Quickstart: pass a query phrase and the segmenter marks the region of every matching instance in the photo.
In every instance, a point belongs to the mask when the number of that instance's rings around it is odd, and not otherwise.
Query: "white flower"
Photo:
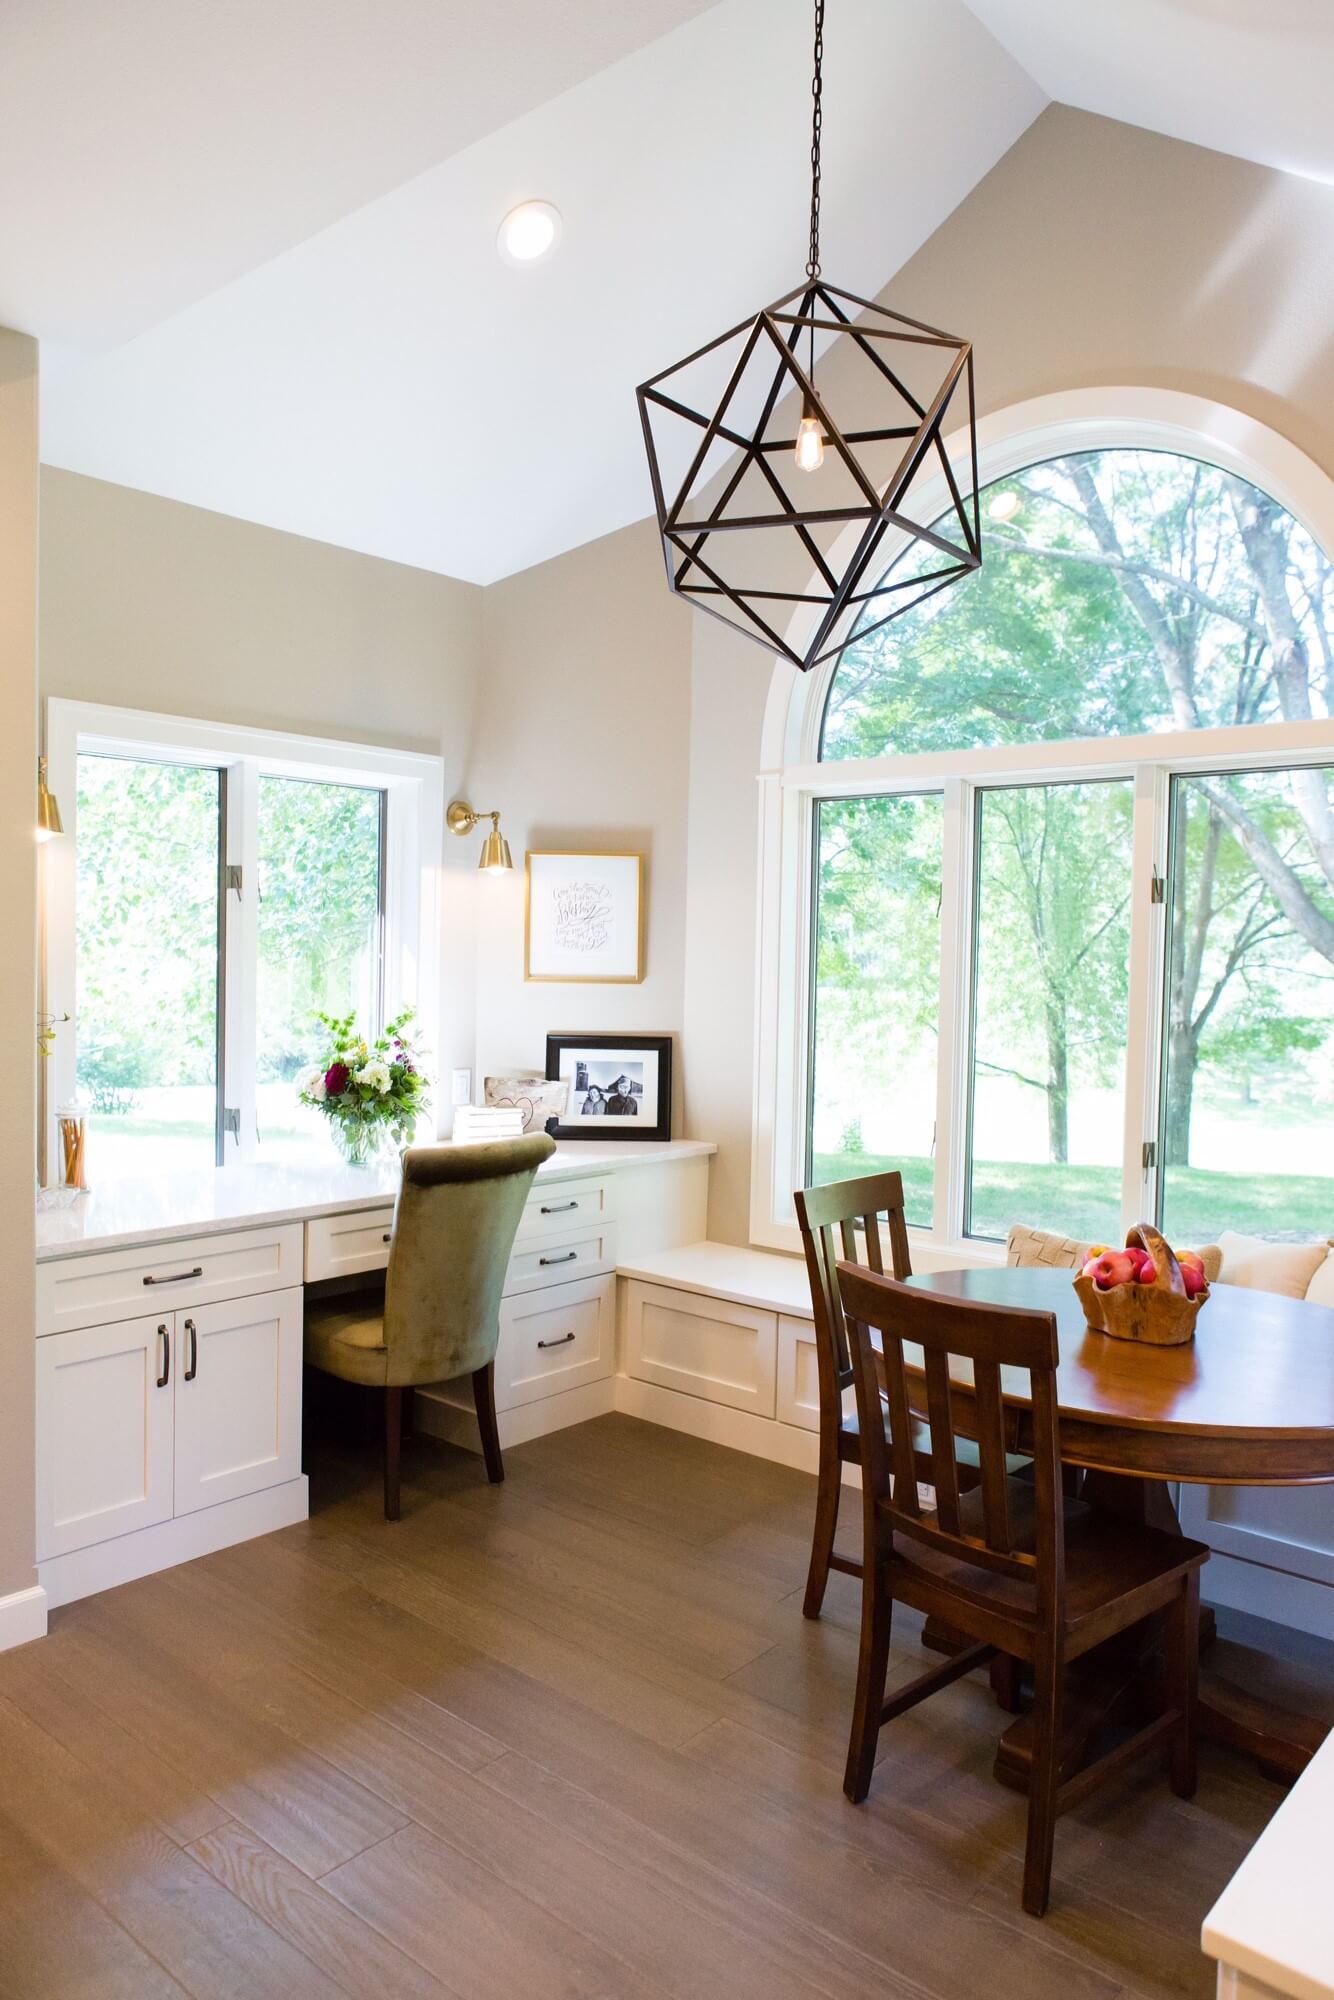
[[[308,1086],[308,1095],[319,1105],[327,1099],[327,1087],[323,1073],[317,1071],[313,1076]]]
[[[360,1070],[355,1073],[353,1081],[361,1085],[374,1088],[379,1094],[384,1095],[389,1091],[391,1084],[391,1075],[388,1065],[380,1061],[370,1061]]]

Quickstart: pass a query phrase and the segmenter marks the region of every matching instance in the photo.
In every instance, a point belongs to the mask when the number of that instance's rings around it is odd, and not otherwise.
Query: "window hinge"
[[[241,864],[226,864],[224,873],[225,887],[227,891],[235,891],[239,901],[242,893],[243,870]]]
[[[1151,884],[1150,901],[1154,904],[1161,904],[1165,902],[1166,898],[1164,877],[1155,869],[1151,876]]]
[[[225,1107],[223,1111],[223,1130],[224,1136],[231,1135],[236,1141],[239,1147],[240,1139],[240,1108]]]
[[[1145,1172],[1155,1168],[1157,1163],[1157,1142],[1151,1140],[1143,1142],[1142,1151],[1142,1167]]]

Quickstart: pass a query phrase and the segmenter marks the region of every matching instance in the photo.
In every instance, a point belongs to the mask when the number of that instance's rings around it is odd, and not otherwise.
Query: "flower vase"
[[[331,1121],[336,1141],[347,1164],[354,1166],[365,1166],[370,1164],[377,1146],[378,1130],[373,1124],[361,1119],[336,1118]]]

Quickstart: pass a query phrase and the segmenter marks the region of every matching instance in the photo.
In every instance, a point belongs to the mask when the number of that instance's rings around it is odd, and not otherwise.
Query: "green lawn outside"
[[[1172,1169],[1168,1175],[1164,1233],[1183,1248],[1213,1242],[1225,1228],[1288,1240],[1334,1235],[1334,1182],[1329,1177],[1231,1174],[1195,1169]],[[1024,1163],[979,1163],[974,1173],[973,1233],[1004,1239],[1010,1223],[1021,1221],[1093,1241],[1120,1241],[1120,1169]],[[820,1183],[895,1169],[903,1174],[909,1221],[930,1226],[933,1168],[931,1159],[843,1153],[816,1154],[815,1178]]]

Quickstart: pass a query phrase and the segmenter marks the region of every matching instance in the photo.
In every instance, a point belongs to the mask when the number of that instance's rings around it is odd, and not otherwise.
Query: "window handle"
[[[198,1351],[198,1338],[196,1324],[188,1317],[184,1323],[185,1330],[189,1337],[189,1359],[183,1378],[185,1382],[193,1382],[197,1373]]]
[[[156,1386],[161,1389],[168,1385],[170,1374],[170,1336],[166,1324],[159,1324],[157,1331],[160,1344],[159,1355],[161,1370],[156,1379]]]
[[[189,1270],[161,1276],[145,1275],[142,1282],[145,1287],[150,1286],[183,1282],[202,1277],[203,1273],[202,1267],[196,1266]]]
[[[540,1207],[540,1214],[545,1215],[559,1214],[577,1209],[580,1203],[576,1200],[571,1200],[564,1203],[544,1206]]]
[[[536,1345],[539,1350],[555,1348],[573,1342],[577,1335],[572,1331],[556,1340],[539,1340]]]

